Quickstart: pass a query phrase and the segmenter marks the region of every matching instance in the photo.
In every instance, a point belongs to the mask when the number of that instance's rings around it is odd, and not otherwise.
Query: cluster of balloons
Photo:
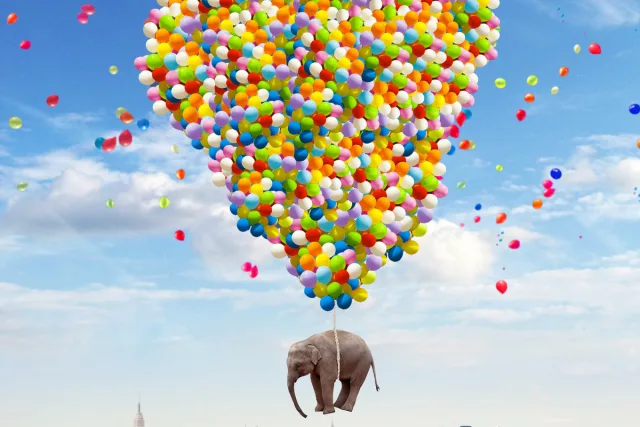
[[[499,56],[494,46],[500,35],[499,19],[493,12],[500,0],[356,0],[341,2],[326,0],[158,0],[160,7],[151,11],[143,27],[148,54],[133,61],[156,114],[170,114],[170,125],[186,134],[194,148],[209,155],[214,185],[227,188],[231,212],[238,217],[237,229],[273,243],[272,255],[290,259],[286,269],[300,281],[308,298],[320,298],[320,306],[327,311],[337,306],[344,309],[367,299],[366,285],[373,283],[380,268],[419,251],[415,238],[425,234],[439,200],[449,192],[441,180],[447,170],[441,157],[453,150],[449,138],[457,138],[479,85],[476,70]]]
[[[252,278],[252,279],[257,277],[259,273],[258,266],[253,264],[249,262],[245,262],[241,267],[242,271],[248,273],[250,278]]]

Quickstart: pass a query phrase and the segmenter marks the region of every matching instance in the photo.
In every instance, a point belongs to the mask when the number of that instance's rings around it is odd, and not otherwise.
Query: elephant
[[[295,392],[294,385],[299,378],[310,375],[317,402],[316,411],[325,414],[334,413],[336,407],[345,411],[352,411],[358,395],[371,367],[373,371],[376,390],[379,391],[374,361],[370,349],[362,338],[353,333],[337,330],[340,350],[340,379],[338,377],[337,355],[334,331],[328,331],[314,335],[305,340],[295,343],[290,347],[287,360],[288,374],[287,383],[290,396],[296,409],[303,418],[307,417],[300,407]],[[338,378],[342,382],[341,392],[334,404],[333,397],[334,384]]]

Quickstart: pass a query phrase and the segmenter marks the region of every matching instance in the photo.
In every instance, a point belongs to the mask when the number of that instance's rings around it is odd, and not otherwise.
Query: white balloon
[[[348,265],[346,270],[349,274],[349,279],[354,279],[359,278],[362,272],[362,268],[361,268],[360,264],[355,263]]]
[[[434,173],[433,171],[434,176],[444,176],[446,172],[446,166],[442,163],[440,162],[435,165],[434,166]]]
[[[263,190],[268,191],[272,188],[273,181],[269,178],[263,178],[261,181],[261,185],[263,189]]]
[[[146,71],[141,71],[139,75],[139,81],[144,85],[150,86],[150,85],[154,84],[155,80],[154,79],[151,71],[145,70]]]
[[[306,244],[307,242],[306,236],[304,231],[299,230],[292,232],[292,239],[295,244],[300,246]]]
[[[386,251],[386,246],[383,242],[377,241],[371,249],[371,251],[374,255],[379,256],[381,257],[385,255]]]
[[[284,245],[280,244],[275,244],[271,246],[271,253],[273,257],[280,259],[286,257],[286,254]]]
[[[386,191],[387,197],[391,202],[394,202],[398,200],[401,194],[400,190],[397,187],[393,186],[388,188],[387,189]]]
[[[155,37],[156,32],[158,31],[158,28],[154,23],[151,22],[147,23],[143,26],[143,32],[146,37],[150,38],[150,39]]]
[[[450,141],[446,139],[442,139],[436,144],[438,145],[438,149],[442,154],[446,154],[450,152],[451,148],[452,145]]]
[[[253,157],[249,156],[244,156],[241,163],[246,170],[252,171],[254,166],[255,160]]]
[[[336,250],[335,245],[332,243],[327,243],[322,246],[322,250],[323,254],[328,255],[326,256],[332,257],[334,254],[335,256]]]
[[[311,209],[313,205],[313,203],[309,197],[304,197],[306,198],[300,199],[298,201],[298,205],[303,211],[307,211]]]
[[[158,46],[159,44],[156,39],[150,39],[146,41],[145,45],[148,52],[153,53],[157,53]]]
[[[169,113],[169,111],[164,101],[160,100],[155,102],[154,103],[152,107],[154,113],[158,115],[164,115],[168,113]]]
[[[431,209],[435,208],[438,204],[438,198],[433,194],[428,194],[424,200],[422,202],[424,207]]]
[[[226,183],[226,178],[223,173],[219,172],[217,172],[213,174],[212,179],[212,183],[217,187],[224,187]]]

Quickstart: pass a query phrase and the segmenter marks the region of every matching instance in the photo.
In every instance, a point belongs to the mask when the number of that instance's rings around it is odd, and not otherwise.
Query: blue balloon
[[[314,299],[312,298],[316,298],[313,288],[306,288],[305,286],[304,290],[304,294],[308,297]]]
[[[142,119],[137,122],[137,124],[138,128],[143,131],[145,131],[149,129],[150,123],[147,119]]]
[[[250,223],[249,223],[248,219],[244,218],[240,218],[237,222],[237,227],[239,231],[244,232],[248,231],[251,227]]]
[[[404,253],[402,249],[398,246],[393,246],[390,250],[389,248],[388,254],[387,254],[390,261],[397,262],[401,260],[402,258]]]
[[[633,115],[638,115],[640,112],[640,105],[638,104],[632,104],[629,108],[629,112]]]
[[[320,305],[322,309],[326,311],[332,311],[335,305],[335,302],[333,298],[329,296],[325,296],[320,299]]]
[[[338,307],[345,310],[349,308],[351,306],[352,302],[353,301],[351,296],[347,294],[343,294],[338,297],[337,302]]]
[[[555,180],[559,179],[562,177],[562,173],[560,169],[556,168],[555,168],[550,171],[550,176]]]
[[[319,266],[316,272],[316,278],[319,283],[323,284],[327,284],[331,281],[333,272],[328,267],[324,266]]]
[[[103,141],[104,143],[105,139],[101,137],[100,137],[96,139],[94,143],[97,149],[102,149]]]
[[[446,154],[450,155],[450,156],[454,154],[456,150],[455,146],[451,146],[451,147],[448,153]]]
[[[482,209],[482,205],[478,203],[478,204],[475,205],[475,210],[478,211]]]
[[[254,237],[258,237],[262,235],[265,232],[264,227],[263,225],[258,223],[259,224],[254,224],[251,228],[250,232]]]

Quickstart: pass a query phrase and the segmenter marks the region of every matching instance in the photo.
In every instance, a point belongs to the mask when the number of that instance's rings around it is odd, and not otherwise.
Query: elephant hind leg
[[[348,380],[341,380],[342,386],[341,391],[334,405],[337,408],[342,409],[342,407],[346,402],[350,392],[350,381]]]
[[[349,396],[346,402],[342,407],[341,409],[345,411],[352,412],[354,407],[362,384],[358,384],[358,385],[352,383],[350,387],[350,391]]]
[[[315,410],[315,412],[323,412],[325,407],[323,399],[322,392],[320,377],[317,375],[312,373],[310,376],[311,377],[311,381],[314,391],[317,403]]]

